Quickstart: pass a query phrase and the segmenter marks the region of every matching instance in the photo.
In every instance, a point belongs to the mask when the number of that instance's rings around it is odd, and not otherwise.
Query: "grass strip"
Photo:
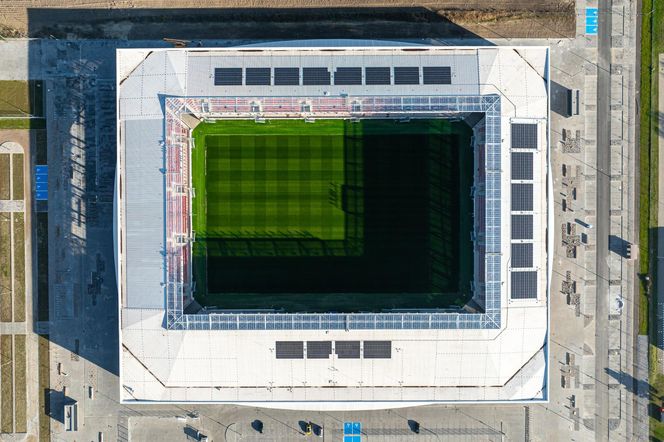
[[[0,118],[0,129],[45,129],[46,123],[45,119],[41,118]]]
[[[39,442],[50,442],[50,405],[48,401],[48,397],[50,388],[50,369],[49,346],[49,335],[39,335],[38,340],[38,387],[39,405]]]
[[[24,185],[23,181],[24,175],[24,169],[23,154],[12,154],[12,200],[24,200]]]
[[[26,335],[14,335],[14,359],[15,375],[14,379],[15,383],[15,433],[23,433],[27,432],[27,413],[26,358]]]
[[[10,154],[0,154],[0,200],[6,200],[10,199]]]
[[[11,213],[0,213],[0,321],[5,322],[12,322],[12,295],[11,262]]]
[[[19,212],[13,214],[14,218],[13,233],[14,237],[13,246],[13,257],[14,279],[13,291],[14,303],[14,313],[13,320],[16,322],[23,322],[26,318],[25,305],[26,301],[25,296],[25,237],[24,214]]]
[[[13,367],[12,335],[1,335],[0,338],[0,425],[0,431],[4,433],[13,433],[14,420],[13,411],[14,407],[13,386]]]

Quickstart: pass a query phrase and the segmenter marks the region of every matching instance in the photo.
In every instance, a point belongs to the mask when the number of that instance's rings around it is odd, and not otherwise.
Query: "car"
[[[307,422],[305,428],[305,435],[309,436],[313,434],[313,426],[311,422]]]

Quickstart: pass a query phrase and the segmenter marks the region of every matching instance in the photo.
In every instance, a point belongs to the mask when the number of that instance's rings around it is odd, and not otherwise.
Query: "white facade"
[[[546,232],[551,219],[548,161],[548,47],[490,47],[342,47],[332,44],[318,47],[247,47],[204,49],[118,49],[118,166],[116,206],[118,283],[120,302],[120,369],[122,401],[239,403],[282,408],[336,409],[363,409],[443,402],[547,401],[548,367],[548,301],[552,239]],[[501,179],[494,184],[494,201],[487,202],[486,223],[496,241],[485,253],[487,282],[494,290],[485,315],[466,313],[420,316],[405,325],[406,315],[379,318],[393,325],[389,329],[367,326],[367,317],[348,315],[349,327],[288,325],[287,315],[272,324],[254,315],[248,328],[242,326],[243,317],[231,317],[239,325],[230,327],[228,317],[211,317],[182,315],[181,297],[172,305],[168,297],[188,286],[169,280],[170,220],[174,213],[167,201],[171,192],[164,151],[175,141],[166,133],[179,109],[201,118],[301,118],[309,116],[355,118],[419,116],[447,117],[463,113],[465,97],[484,97],[498,100],[494,146],[487,149],[487,156],[501,167],[487,166],[486,173]],[[340,85],[256,86],[238,85],[214,86],[215,67],[327,67],[332,76],[339,66],[450,66],[450,84],[424,84],[422,68],[418,85],[390,85]],[[390,359],[340,359],[333,353],[328,359],[276,359],[275,341],[324,341],[392,341]],[[532,262],[525,270],[535,277],[532,295],[517,296],[512,284],[516,264],[511,255],[512,245],[528,243],[532,250]],[[292,110],[244,109],[247,102],[273,103],[278,99],[306,100],[313,108]],[[534,124],[537,145],[524,149],[511,142],[512,124]],[[532,153],[532,177],[516,177],[511,170],[513,152]],[[528,239],[512,238],[512,215],[528,215],[532,221],[532,235]],[[532,207],[517,207],[511,197],[515,185],[525,184],[531,192]],[[458,110],[436,105],[442,99],[454,99]]]

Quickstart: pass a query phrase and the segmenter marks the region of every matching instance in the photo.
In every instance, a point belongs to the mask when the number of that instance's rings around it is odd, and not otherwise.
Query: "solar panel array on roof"
[[[334,76],[334,85],[362,85],[362,71],[360,67],[340,67],[335,70]]]
[[[387,85],[391,84],[390,67],[365,67],[365,85]]]
[[[512,204],[511,209],[513,211],[533,211],[533,184],[527,184],[513,183],[511,186],[511,200]]]
[[[537,299],[537,271],[522,271],[514,272],[511,272],[511,284],[510,297],[513,299]]]
[[[242,68],[215,68],[214,75],[214,86],[221,86],[242,85]]]
[[[512,239],[533,239],[533,215],[511,215],[511,235]]]
[[[328,359],[332,351],[332,341],[307,341],[307,359]]]
[[[339,359],[360,359],[360,341],[335,341],[335,353]]]
[[[511,148],[524,148],[537,149],[537,124],[513,123],[511,126]]]
[[[300,84],[299,73],[299,68],[274,68],[274,85],[279,86],[287,86],[298,85]]]
[[[533,243],[513,243],[511,246],[511,267],[516,268],[533,268]]]
[[[275,350],[277,360],[278,359],[304,359],[304,345],[303,341],[276,341]]]
[[[423,84],[451,84],[451,68],[448,66],[424,66],[423,69]]]
[[[245,85],[271,85],[271,68],[245,68]]]
[[[419,67],[412,67],[394,67],[394,85],[408,85],[419,84]]]
[[[533,180],[533,154],[529,152],[511,152],[511,180]]]
[[[365,359],[387,359],[391,358],[391,341],[363,341],[363,355]]]
[[[305,67],[303,70],[303,85],[330,85],[330,73],[328,69],[323,67],[309,68]]]

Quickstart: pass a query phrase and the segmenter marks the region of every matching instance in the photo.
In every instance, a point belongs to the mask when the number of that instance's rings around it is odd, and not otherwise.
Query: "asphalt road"
[[[597,182],[596,199],[596,300],[595,329],[595,389],[596,399],[595,422],[595,436],[598,441],[609,440],[609,392],[608,388],[609,378],[607,370],[609,366],[608,348],[609,290],[609,269],[608,265],[610,210],[610,102],[611,85],[610,80],[611,34],[611,4],[609,0],[599,0],[598,56],[597,85],[597,151],[596,166]]]

